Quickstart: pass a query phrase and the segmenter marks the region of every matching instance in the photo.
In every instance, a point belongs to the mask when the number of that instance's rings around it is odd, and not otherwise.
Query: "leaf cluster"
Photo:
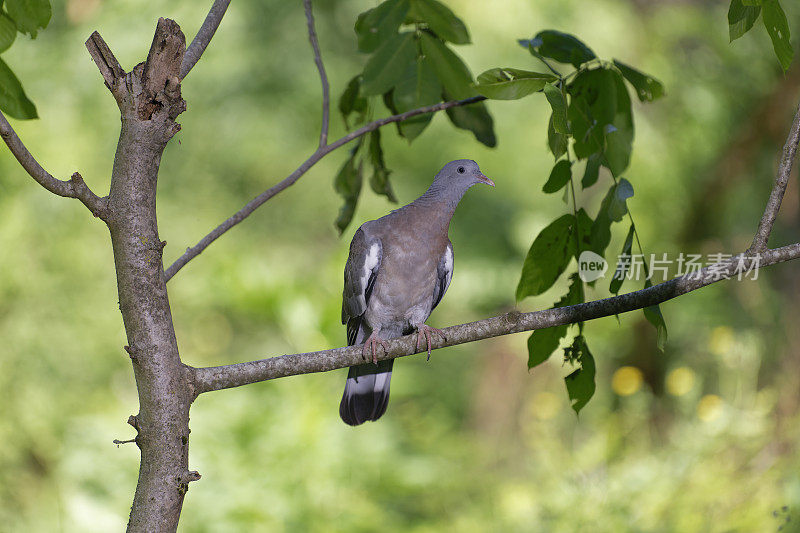
[[[15,42],[17,33],[29,34],[31,38],[36,38],[38,31],[45,28],[51,19],[52,12],[49,0],[6,0],[0,2],[0,54],[8,50]],[[35,106],[26,95],[21,83],[8,65],[0,57],[0,110],[12,117],[19,119],[32,119],[38,117]]]

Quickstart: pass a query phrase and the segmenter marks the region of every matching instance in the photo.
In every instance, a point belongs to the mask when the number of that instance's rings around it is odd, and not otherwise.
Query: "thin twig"
[[[786,189],[800,140],[800,106],[798,106],[791,128],[790,132],[783,149],[782,156],[774,184],[763,215],[761,219],[755,236],[749,251],[756,252],[765,250],[770,235]]]
[[[291,174],[269,189],[260,194],[249,202],[241,209],[200,240],[196,245],[187,249],[165,272],[165,277],[168,281],[191,260],[201,253],[218,238],[246,218],[262,205],[274,196],[291,186],[315,164],[326,155],[336,149],[361,136],[388,124],[402,121],[417,115],[436,112],[454,107],[462,106],[485,100],[485,96],[475,96],[462,100],[445,102],[420,108],[374,121],[346,135],[331,143],[319,148]]]
[[[642,290],[590,302],[528,313],[515,312],[443,329],[447,340],[437,338],[431,343],[434,349],[515,333],[580,322],[623,313],[659,304],[724,279],[737,275],[737,269],[758,268],[800,258],[800,242],[792,245],[749,256],[742,254],[691,273]],[[288,355],[237,364],[192,369],[194,373],[196,394],[294,375],[327,371],[363,363],[362,347],[358,345],[308,353]],[[416,347],[416,334],[387,341],[389,348],[385,353],[379,351],[377,358],[383,360],[425,352]]]
[[[329,85],[321,54],[313,16],[311,0],[303,0],[305,13],[307,21],[309,38],[314,54],[314,59],[321,79],[323,98],[322,120],[320,138],[319,144],[320,148],[325,147],[327,143],[329,124]]]
[[[4,115],[0,111],[0,136],[23,168],[35,181],[50,192],[59,196],[78,199],[97,217],[106,220],[108,202],[107,197],[100,198],[90,190],[83,180],[81,175],[77,172],[72,175],[70,180],[60,180],[51,175],[41,166],[27,149],[9,123]]]
[[[199,60],[212,39],[224,16],[231,0],[215,0],[198,32],[186,51],[180,67],[180,79],[184,79]]]

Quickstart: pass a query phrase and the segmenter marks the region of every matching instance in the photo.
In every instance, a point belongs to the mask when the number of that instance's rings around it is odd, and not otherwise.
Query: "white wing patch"
[[[370,247],[363,266],[360,282],[360,286],[362,287],[362,291],[366,291],[369,278],[373,271],[378,265],[380,259],[379,256],[381,248],[380,243],[374,242]]]
[[[444,289],[445,293],[449,287],[453,275],[454,259],[452,247],[448,242],[448,246],[446,247],[444,259],[444,266],[446,274],[446,279]]]

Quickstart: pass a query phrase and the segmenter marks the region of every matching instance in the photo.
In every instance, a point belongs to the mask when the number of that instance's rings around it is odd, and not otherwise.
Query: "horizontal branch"
[[[59,196],[78,199],[97,217],[106,220],[108,200],[106,196],[102,198],[93,193],[85,183],[79,173],[74,173],[69,180],[60,180],[48,173],[35,159],[22,142],[4,115],[0,111],[0,136],[23,168],[35,181],[50,192]]]
[[[763,215],[749,251],[758,252],[767,249],[767,243],[780,207],[789,179],[800,140],[800,106],[798,106],[790,131],[783,149],[782,156],[776,178]]]
[[[736,274],[738,268],[760,268],[800,257],[800,243],[749,256],[741,254],[694,272],[645,289],[613,297],[575,305],[527,313],[514,312],[478,321],[444,328],[446,340],[435,338],[432,347],[439,348],[461,344],[498,336],[580,322],[623,313],[656,305],[724,279]],[[256,361],[221,366],[192,369],[194,373],[196,394],[294,375],[322,372],[364,363],[361,345],[306,353],[280,356]],[[389,352],[377,354],[380,360],[411,355],[420,352],[416,347],[416,334],[388,340]]]
[[[201,253],[218,238],[246,218],[267,201],[279,193],[291,186],[324,156],[338,148],[363,135],[391,123],[399,122],[418,115],[437,112],[446,109],[475,103],[487,99],[481,95],[462,100],[445,102],[420,108],[374,121],[340,138],[332,143],[320,147],[291,174],[250,201],[241,209],[200,240],[196,245],[187,249],[165,272],[167,282],[191,260]]]
[[[180,67],[180,80],[184,79],[199,60],[212,39],[224,16],[231,0],[215,0],[201,27],[198,31],[195,37],[187,48]]]

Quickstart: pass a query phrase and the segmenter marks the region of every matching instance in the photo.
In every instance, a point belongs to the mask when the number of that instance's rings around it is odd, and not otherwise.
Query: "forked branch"
[[[96,217],[106,220],[108,204],[107,197],[98,197],[85,183],[81,175],[77,172],[73,173],[69,180],[61,180],[54,177],[41,166],[25,146],[3,114],[0,111],[0,135],[7,146],[20,164],[31,177],[43,187],[52,193],[62,197],[75,198],[81,201],[92,213]]]

